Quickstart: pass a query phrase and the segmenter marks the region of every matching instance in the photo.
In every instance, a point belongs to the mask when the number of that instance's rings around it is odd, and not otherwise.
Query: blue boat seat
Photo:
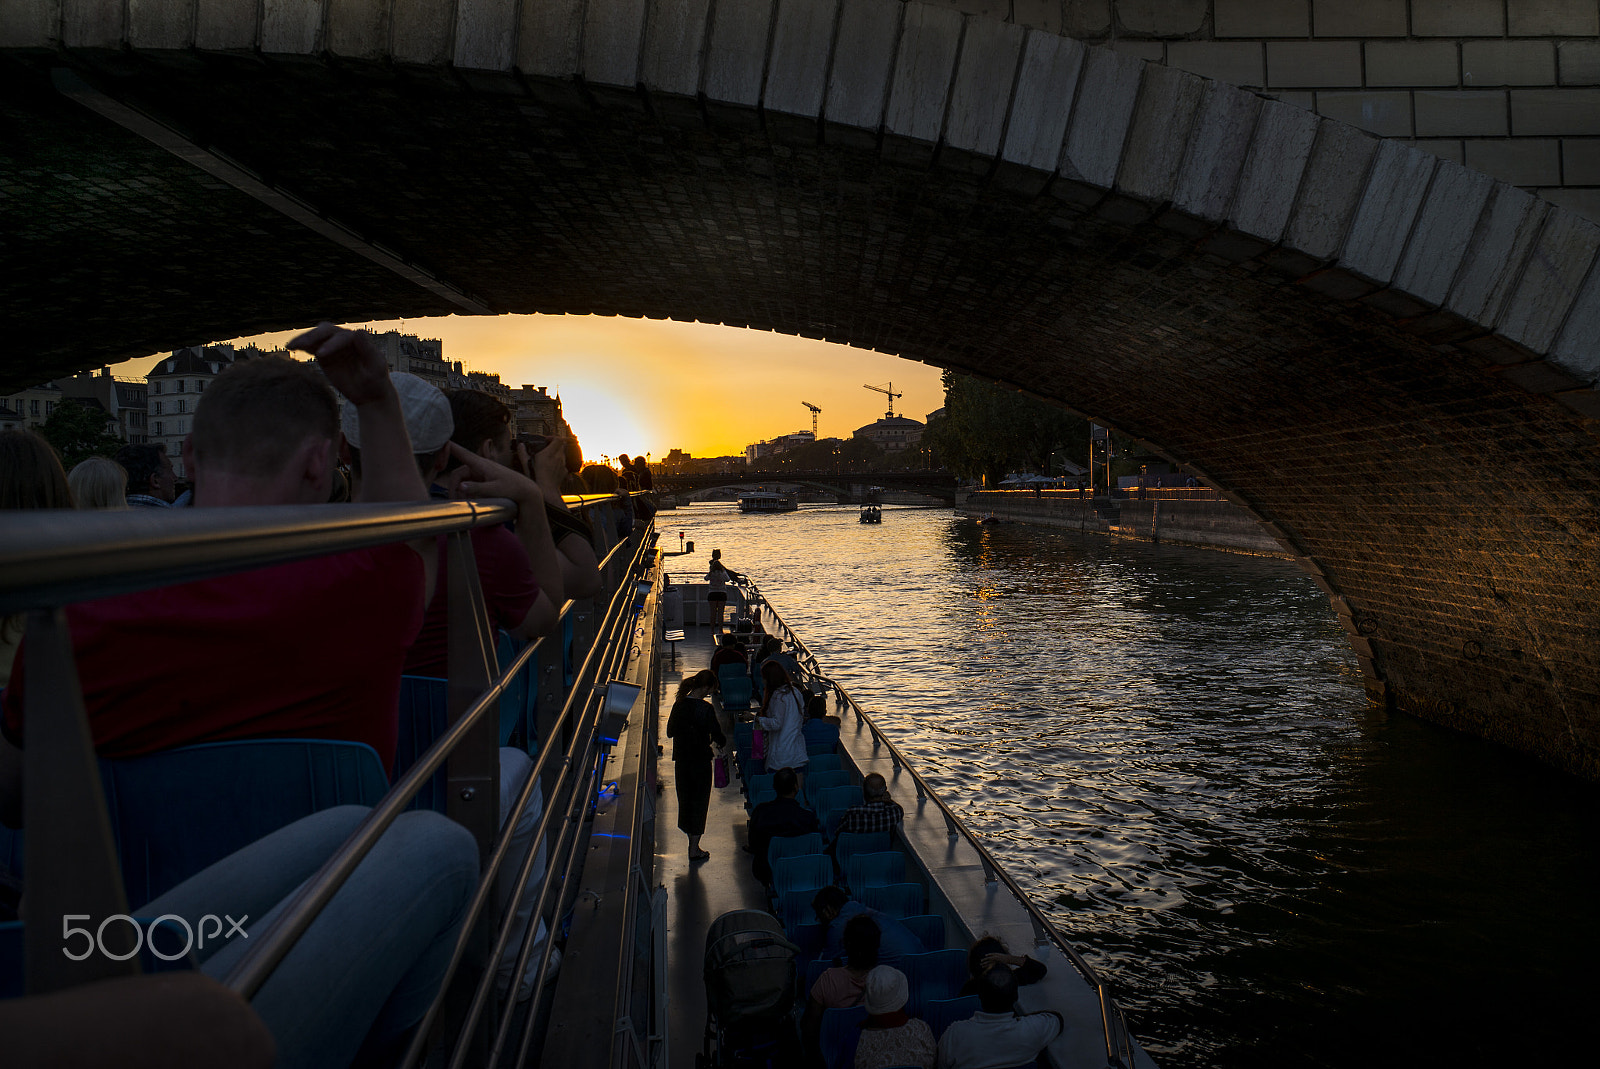
[[[731,711],[750,710],[753,690],[750,678],[740,665],[724,664],[717,670],[722,708]]]
[[[816,893],[815,889],[804,890],[785,892],[778,895],[778,913],[786,932],[793,941],[803,926],[816,924],[816,916],[810,904]]]
[[[854,806],[861,805],[864,797],[860,785],[844,784],[819,789],[815,797],[815,808],[820,820],[836,811],[842,814],[846,810]],[[825,776],[834,775],[826,772]]]
[[[920,883],[906,882],[879,887],[868,887],[859,889],[858,899],[870,907],[897,919],[925,913],[924,888]]]
[[[100,768],[108,812],[129,902],[142,905],[238,849],[311,813],[339,805],[374,806],[388,790],[389,783],[377,753],[366,744],[325,740],[265,739],[197,745],[124,760],[101,760]]]
[[[397,743],[394,770],[397,778],[403,776],[423,753],[446,731],[449,725],[448,696],[448,682],[440,678],[402,675],[399,701]],[[442,765],[415,796],[407,808],[445,813],[447,793],[447,769]]]
[[[855,853],[844,868],[845,881],[848,886],[857,892],[867,887],[886,886],[904,881],[905,855],[897,850],[868,853]]]
[[[774,865],[779,859],[812,855],[823,856],[824,844],[821,834],[814,832],[796,836],[775,836],[769,841],[767,852],[769,866]]]
[[[812,808],[816,808],[816,801],[823,790],[831,788],[852,786],[853,780],[853,773],[842,769],[816,772],[810,768],[809,761],[803,789],[805,803]],[[859,804],[859,799],[851,804]]]
[[[833,873],[831,860],[821,853],[780,858],[772,864],[774,890],[779,895],[800,891],[813,892],[832,883]]]
[[[927,951],[940,949],[946,946],[944,918],[939,915],[924,914],[902,918],[902,922],[919,940]]]
[[[968,1019],[981,1008],[978,996],[969,995],[947,999],[936,999],[924,1003],[920,1016],[925,1020],[937,1041],[949,1025],[956,1021]]]
[[[538,652],[532,653],[524,667],[509,680],[500,700],[500,720],[499,743],[502,747],[515,747],[523,749],[531,755],[537,755],[538,743],[535,730],[538,686]],[[502,671],[519,655],[526,644],[507,631],[499,630],[497,644],[497,661]]]
[[[753,793],[747,803],[748,808],[753,811],[754,808],[766,802],[775,801],[777,798],[776,792],[769,788]]]
[[[861,1023],[868,1017],[864,1005],[847,1008],[830,1008],[823,1011],[820,1035],[820,1047],[827,1069],[850,1069],[854,1065],[855,1051],[861,1035]]]
[[[820,719],[810,719],[803,724],[802,732],[809,750],[813,746],[818,747],[818,753],[833,753],[839,738],[840,726]]]
[[[957,998],[968,977],[967,952],[960,949],[938,949],[925,953],[903,957],[900,968],[908,978],[910,996],[906,1013],[923,1017],[927,1003]]]
[[[763,774],[750,775],[745,782],[747,793],[752,796],[765,791],[775,791],[774,784],[775,774]]]
[[[834,844],[834,857],[842,872],[854,854],[887,851],[892,848],[891,832],[844,833],[839,834]]]
[[[836,771],[843,768],[843,757],[836,753],[825,753],[821,754],[809,755],[806,769],[809,776],[825,772]]]

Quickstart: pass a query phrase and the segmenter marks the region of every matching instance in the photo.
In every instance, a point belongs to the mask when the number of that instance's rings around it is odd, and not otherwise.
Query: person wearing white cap
[[[908,981],[904,974],[892,966],[878,965],[867,974],[863,1002],[868,1014],[856,1049],[854,1069],[886,1069],[890,1067],[917,1066],[921,1069],[934,1069],[937,1049],[930,1027],[924,1020],[907,1016],[904,1009],[909,997]]]
[[[531,640],[553,628],[563,597],[561,571],[541,490],[534,480],[452,443],[454,421],[450,402],[439,389],[412,374],[391,374],[399,396],[417,467],[424,480],[442,479],[432,490],[432,496],[505,497],[518,504],[515,534],[503,525],[473,528],[470,537],[482,591],[492,625]],[[508,907],[522,859],[530,848],[538,851],[532,873],[516,909],[511,936],[498,965],[498,981],[502,995],[511,988],[524,931],[530,923],[536,923],[535,947],[524,975],[517,983],[517,1000],[529,998],[542,956],[536,945],[548,935],[544,922],[533,917],[546,865],[545,843],[532,843],[543,809],[542,790],[536,785],[526,808],[519,812],[508,858],[499,871],[497,885],[501,907]],[[405,663],[406,674],[442,678],[447,676],[448,569],[440,566],[433,598]],[[499,751],[500,776],[499,807],[502,822],[521,791],[534,764],[524,749],[503,746]],[[351,452],[353,470],[359,475],[361,438],[352,407],[346,402],[344,430]],[[565,464],[559,443],[535,455],[535,465]],[[453,458],[464,465],[441,479],[445,466]],[[558,967],[561,955],[555,949],[551,960]]]

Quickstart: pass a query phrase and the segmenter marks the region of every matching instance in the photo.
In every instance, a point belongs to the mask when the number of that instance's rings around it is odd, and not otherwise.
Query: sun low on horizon
[[[677,448],[699,458],[740,454],[748,444],[813,427],[807,402],[822,409],[818,419],[818,437],[848,438],[854,430],[886,415],[888,398],[863,386],[893,387],[895,413],[921,421],[944,403],[940,369],[898,357],[839,344],[762,331],[700,323],[593,316],[509,315],[494,317],[454,316],[355,324],[377,332],[393,331],[442,340],[444,360],[461,362],[466,370],[495,373],[511,388],[536,384],[561,397],[564,415],[590,457],[647,454],[658,461]],[[196,341],[196,345],[228,340],[267,348],[281,346],[299,332],[291,330],[245,338]],[[114,368],[118,375],[142,377],[165,353],[126,361]]]

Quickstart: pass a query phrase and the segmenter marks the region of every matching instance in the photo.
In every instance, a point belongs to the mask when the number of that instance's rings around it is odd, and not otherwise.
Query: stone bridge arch
[[[1592,776],[1600,775],[1600,448],[1598,228],[1533,196],[1417,150],[1234,87],[1018,24],[900,0],[11,0],[1,27],[8,262],[1,304],[15,333],[2,375],[11,388],[126,356],[326,318],[346,321],[459,312],[580,312],[705,320],[836,340],[987,376],[1062,403],[1135,436],[1230,494],[1318,578],[1352,638],[1372,697]]]

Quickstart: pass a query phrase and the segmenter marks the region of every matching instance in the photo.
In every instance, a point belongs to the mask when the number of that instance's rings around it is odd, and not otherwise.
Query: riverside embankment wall
[[[1108,535],[1246,553],[1287,557],[1282,545],[1243,509],[1225,500],[1164,499],[1160,500],[1117,499],[1113,501],[1081,497],[1076,491],[987,491],[972,493],[958,508],[971,515],[995,514],[998,518]]]

